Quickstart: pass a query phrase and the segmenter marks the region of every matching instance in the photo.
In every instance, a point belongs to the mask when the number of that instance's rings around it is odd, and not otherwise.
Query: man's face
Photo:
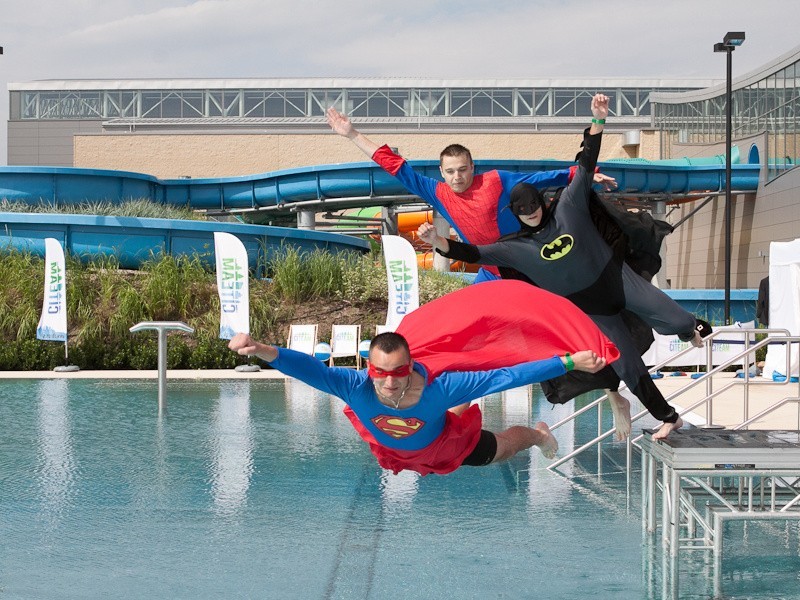
[[[445,182],[455,193],[461,193],[467,190],[471,186],[473,179],[474,166],[470,158],[465,154],[454,156],[443,156],[441,160],[440,171]]]
[[[399,349],[391,353],[387,353],[377,348],[373,348],[369,356],[369,361],[372,368],[378,370],[378,374],[371,376],[374,387],[379,394],[390,401],[397,402],[407,389],[410,383],[411,374],[403,377],[399,377],[388,373],[396,369],[413,363],[404,349]]]
[[[521,222],[531,227],[535,227],[539,225],[542,219],[543,211],[541,207],[538,207],[533,213],[526,215],[519,215],[518,217]]]

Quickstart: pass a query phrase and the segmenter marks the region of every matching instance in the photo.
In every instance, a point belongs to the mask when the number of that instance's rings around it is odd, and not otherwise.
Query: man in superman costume
[[[470,286],[426,304],[404,318],[397,332],[383,333],[371,340],[368,369],[359,371],[340,367],[328,367],[310,355],[257,342],[244,333],[235,335],[228,347],[242,355],[255,355],[286,374],[342,399],[347,405],[345,412],[382,467],[397,472],[406,469],[423,474],[448,474],[463,465],[482,466],[505,460],[528,447],[538,446],[546,457],[554,457],[558,446],[547,425],[541,421],[532,428],[518,425],[496,434],[482,429],[482,416],[478,404],[461,411],[450,410],[486,395],[554,377],[574,369],[593,373],[619,357],[617,349],[587,317],[569,301],[519,281],[493,281],[480,286]],[[500,314],[490,308],[499,296],[504,298],[510,310]],[[546,313],[528,310],[528,306],[548,306]]]

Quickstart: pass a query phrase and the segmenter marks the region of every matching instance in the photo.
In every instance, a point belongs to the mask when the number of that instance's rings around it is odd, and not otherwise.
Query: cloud
[[[734,54],[734,76],[746,73],[794,48],[800,6],[795,0],[776,0],[759,6],[750,0],[661,0],[656,6],[633,0],[495,0],[490,3],[465,0],[406,0],[402,4],[364,0],[194,0],[64,0],[60,2],[30,0],[4,5],[4,55],[0,57],[0,79],[6,82],[41,79],[108,78],[379,77],[574,79],[643,78],[725,78],[725,60],[711,48],[728,30],[746,30],[747,43]],[[0,108],[7,115],[7,93],[0,96]],[[0,159],[4,159],[5,141],[0,138]]]

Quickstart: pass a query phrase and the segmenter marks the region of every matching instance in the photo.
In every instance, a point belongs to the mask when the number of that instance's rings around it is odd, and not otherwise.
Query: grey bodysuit
[[[515,268],[542,288],[569,299],[587,313],[618,347],[622,357],[610,365],[655,418],[674,423],[678,416],[652,381],[627,327],[619,313],[624,308],[638,315],[658,333],[679,335],[682,340],[689,340],[694,336],[695,318],[660,290],[636,274],[630,267],[614,258],[611,249],[598,232],[590,216],[588,202],[602,134],[586,136],[578,170],[573,180],[564,191],[552,215],[539,231],[530,231],[516,238],[482,246],[475,246],[452,241],[446,256],[469,262]],[[531,309],[547,311],[546,305]]]

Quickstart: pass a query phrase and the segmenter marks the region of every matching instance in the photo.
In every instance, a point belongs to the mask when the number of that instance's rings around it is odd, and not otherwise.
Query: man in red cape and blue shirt
[[[310,355],[253,341],[248,334],[238,333],[230,342],[228,347],[242,355],[255,355],[282,372],[345,401],[347,415],[382,467],[397,473],[405,468],[423,474],[448,474],[463,465],[482,466],[507,459],[525,449],[537,445],[546,457],[553,458],[559,446],[544,421],[532,427],[514,426],[498,434],[482,429],[482,417],[479,405],[463,406],[473,400],[494,393],[559,376],[572,369],[593,373],[620,357],[616,348],[583,312],[565,299],[522,282],[509,280],[464,288],[429,303],[406,316],[396,332],[381,333],[371,341],[368,369],[359,371],[341,367],[329,367]],[[501,296],[510,310],[497,312],[489,308]],[[546,311],[530,311],[530,306],[548,307]]]

